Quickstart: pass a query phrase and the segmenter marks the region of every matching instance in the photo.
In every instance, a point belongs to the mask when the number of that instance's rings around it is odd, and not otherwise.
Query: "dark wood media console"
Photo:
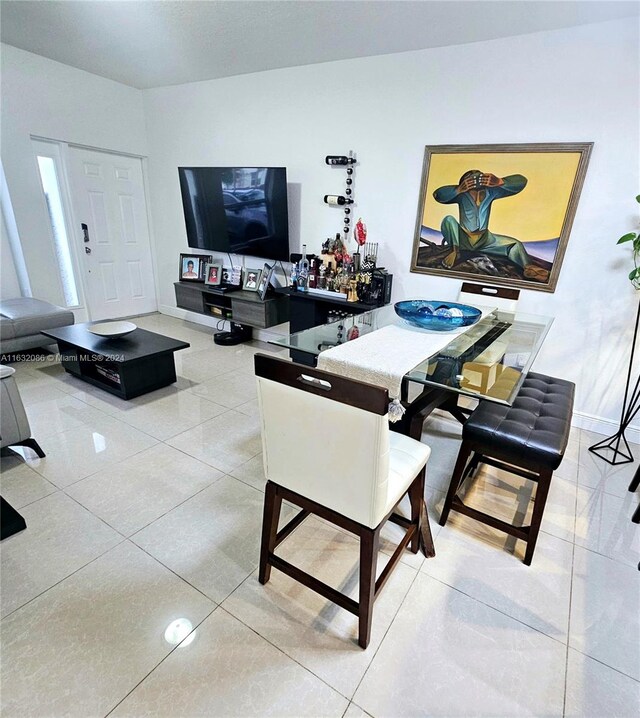
[[[286,297],[277,295],[269,295],[263,300],[254,292],[241,290],[224,292],[203,284],[194,282],[174,282],[176,303],[179,308],[222,319],[227,319],[235,323],[256,328],[266,328],[280,324],[289,320],[289,305]]]

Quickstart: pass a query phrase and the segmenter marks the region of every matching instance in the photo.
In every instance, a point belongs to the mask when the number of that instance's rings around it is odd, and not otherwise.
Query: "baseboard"
[[[228,321],[186,310],[176,307],[167,305],[160,305],[158,310],[161,314],[165,314],[176,318],[181,319],[217,330],[226,331],[230,330],[230,325]],[[254,339],[266,342],[289,334],[288,322],[266,329],[254,329],[253,334]]]
[[[581,412],[574,412],[572,421],[572,425],[578,428],[587,430],[605,436],[611,436],[617,432],[619,425],[618,421],[603,418]],[[632,425],[626,430],[625,435],[628,441],[634,443],[640,443],[640,427]]]
[[[573,412],[572,426],[606,436],[614,435],[618,428],[618,421],[611,420],[581,412]],[[215,318],[167,305],[160,305],[159,309],[160,313],[216,329],[219,321]],[[288,325],[284,324],[268,329],[254,329],[254,338],[265,342],[282,336],[288,332]],[[633,443],[640,443],[640,426],[631,425],[625,433],[627,440]],[[225,331],[229,328],[228,324],[225,320]]]
[[[224,330],[229,330],[229,325],[228,321],[219,318],[185,310],[174,306],[164,305],[159,305],[158,311],[162,314],[166,314],[175,318],[186,320],[190,322],[215,329],[220,326],[222,331],[222,326],[221,322],[224,322]]]

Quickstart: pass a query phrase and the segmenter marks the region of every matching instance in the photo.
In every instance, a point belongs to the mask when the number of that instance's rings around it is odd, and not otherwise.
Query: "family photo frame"
[[[263,268],[257,290],[259,296],[261,300],[264,300],[266,296],[272,277],[275,272],[275,265],[270,265],[266,262]]]
[[[201,282],[205,281],[205,266],[213,261],[211,256],[180,253],[179,276],[179,281]]]
[[[526,144],[455,145],[426,146],[425,150],[411,265],[412,272],[444,276],[549,292],[555,291],[588,165],[593,143],[530,143]]]
[[[242,289],[246,291],[252,291],[257,292],[261,280],[262,270],[258,269],[244,268],[242,272]]]
[[[209,286],[218,286],[222,283],[223,277],[223,269],[221,264],[211,263],[206,263],[204,270],[204,283]]]

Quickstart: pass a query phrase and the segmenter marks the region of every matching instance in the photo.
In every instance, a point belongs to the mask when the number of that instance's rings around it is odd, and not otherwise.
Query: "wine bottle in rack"
[[[351,204],[355,201],[351,198],[340,195],[324,195],[324,202],[329,205],[334,206],[339,206]]]
[[[342,156],[326,156],[325,160],[326,164],[333,166],[341,166],[353,164],[356,162],[356,159],[352,157]]]

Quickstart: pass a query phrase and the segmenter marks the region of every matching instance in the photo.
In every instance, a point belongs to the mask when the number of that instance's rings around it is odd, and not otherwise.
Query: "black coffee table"
[[[41,332],[46,336],[57,341],[63,367],[66,371],[87,382],[124,399],[130,399],[176,382],[174,351],[190,347],[188,343],[138,328],[123,337],[107,338],[97,336],[86,330],[90,323],[62,327]]]

